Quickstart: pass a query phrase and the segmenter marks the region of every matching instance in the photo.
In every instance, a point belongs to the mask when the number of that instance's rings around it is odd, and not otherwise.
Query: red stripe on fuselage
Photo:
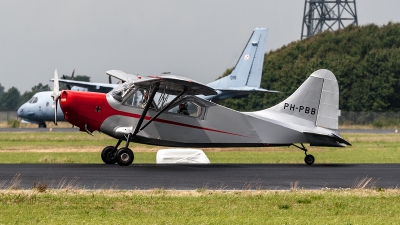
[[[187,124],[173,121],[157,118],[152,122],[158,122],[168,124],[185,127],[196,129],[199,129],[207,131],[221,133],[226,134],[243,137],[249,137],[247,136],[246,136],[229,132],[204,127]],[[131,113],[114,109],[110,106],[111,109],[113,109],[111,113],[107,116],[106,117],[112,116],[113,115],[117,115],[130,117],[137,118],[139,119],[141,115],[139,114]],[[147,116],[145,116],[144,120],[149,120],[153,117]]]
[[[191,128],[214,132],[232,135],[236,136],[247,137],[247,136],[242,135],[224,131],[214,129],[198,126],[196,126],[188,124],[172,121],[167,120],[163,119],[156,118],[153,122],[157,122],[174,125]],[[140,118],[141,115],[137,114],[130,113],[122,111],[116,110],[115,111],[119,113],[113,115],[127,116],[128,117]],[[152,117],[149,116],[145,116],[144,120],[150,120]]]

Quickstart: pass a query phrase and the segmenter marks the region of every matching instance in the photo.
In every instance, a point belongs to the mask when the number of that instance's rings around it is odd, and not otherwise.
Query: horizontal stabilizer
[[[221,89],[219,89],[217,90],[224,91],[229,91],[238,92],[238,91],[251,93],[262,92],[269,92],[278,93],[279,91],[263,89],[264,88],[254,87],[244,86],[242,87],[233,87]]]
[[[304,134],[306,137],[311,146],[325,146],[340,147],[344,147],[345,145],[349,145],[351,146],[352,145],[341,137],[332,133],[333,134],[328,135],[324,134],[312,133],[308,132],[304,132]]]

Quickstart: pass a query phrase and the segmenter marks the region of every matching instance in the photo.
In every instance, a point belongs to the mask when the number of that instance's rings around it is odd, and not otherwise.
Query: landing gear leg
[[[126,139],[126,143],[125,147],[120,148],[116,153],[116,155],[117,163],[121,166],[128,166],[132,163],[134,159],[134,155],[131,149],[128,148],[129,144],[139,132],[142,124],[144,120],[146,114],[150,107],[159,88],[160,83],[156,83],[150,92],[151,93],[149,98],[137,123],[135,129],[132,133],[127,134]],[[145,126],[141,128],[144,129]]]
[[[116,153],[116,161],[118,165],[123,166],[128,166],[133,162],[134,158],[134,154],[132,150],[128,148],[132,136],[130,133],[127,137],[126,143],[125,147],[120,148]],[[120,139],[117,145],[118,146],[122,141],[122,139]]]
[[[292,145],[304,151],[306,156],[305,156],[304,160],[307,165],[312,165],[315,161],[315,159],[313,155],[309,154],[307,154],[307,150],[308,151],[304,146],[301,142],[301,146],[298,146],[294,144]]]

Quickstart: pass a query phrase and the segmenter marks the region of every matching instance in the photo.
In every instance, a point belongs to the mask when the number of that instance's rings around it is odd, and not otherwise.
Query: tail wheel
[[[312,165],[315,161],[315,159],[313,155],[306,155],[304,160],[307,165]]]
[[[134,155],[132,151],[132,150],[128,149],[130,148],[122,147],[124,148],[120,148],[116,153],[116,157],[117,163],[121,166],[128,166],[132,163],[134,159]]]
[[[104,163],[107,164],[115,164],[117,162],[116,157],[116,150],[114,146],[108,146],[104,148],[101,154],[101,157]]]

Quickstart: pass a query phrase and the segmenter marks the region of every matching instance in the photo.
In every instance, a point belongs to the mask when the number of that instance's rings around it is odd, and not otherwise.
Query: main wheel
[[[132,163],[134,159],[134,155],[132,151],[128,148],[125,147],[121,148],[116,152],[116,156],[117,162],[120,166],[128,166]]]
[[[38,126],[40,128],[46,128],[47,127],[45,122],[40,122]]]
[[[114,146],[108,146],[104,148],[101,154],[101,157],[104,163],[107,164],[115,164],[117,162],[116,155],[116,150]]]
[[[307,165],[312,165],[314,163],[315,159],[313,155],[306,155],[304,160]]]

